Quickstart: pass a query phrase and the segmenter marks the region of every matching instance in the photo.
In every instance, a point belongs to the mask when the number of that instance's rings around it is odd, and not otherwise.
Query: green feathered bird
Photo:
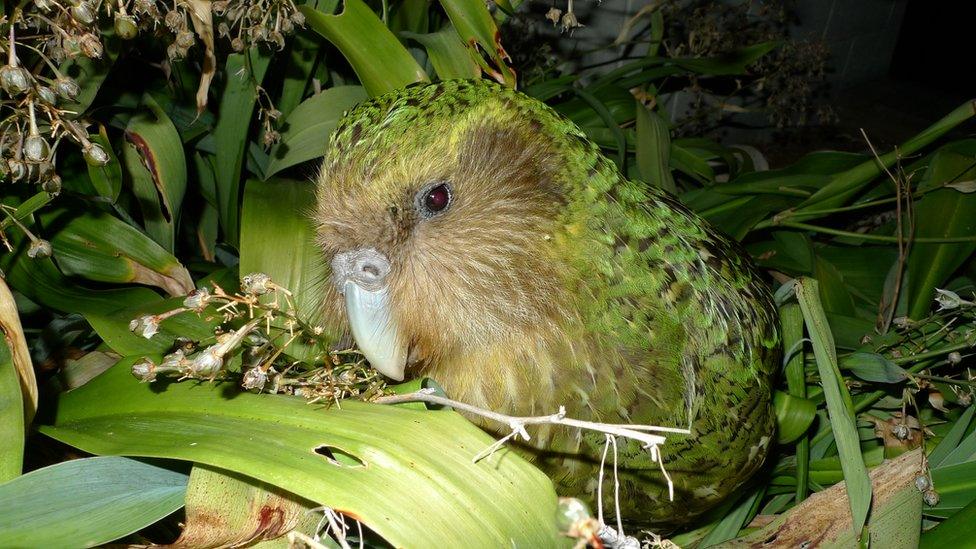
[[[745,253],[671,196],[652,186],[627,180],[578,127],[535,99],[486,81],[446,81],[434,84],[419,84],[363,102],[344,117],[335,133],[319,180],[316,215],[318,239],[332,267],[324,304],[327,326],[350,334],[372,365],[392,380],[426,375],[438,381],[453,399],[519,416],[550,414],[565,406],[568,417],[592,421],[691,428],[691,435],[670,434],[661,451],[676,490],[671,502],[658,466],[637,442],[620,440],[621,511],[626,519],[642,524],[678,525],[711,508],[743,484],[761,466],[775,437],[770,387],[779,345],[774,304]],[[600,434],[547,426],[534,430],[529,456],[553,477],[560,494],[593,500],[605,437]],[[603,492],[612,510],[612,488]]]

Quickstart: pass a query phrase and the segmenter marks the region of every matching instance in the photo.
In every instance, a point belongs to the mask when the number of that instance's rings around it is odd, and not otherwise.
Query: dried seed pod
[[[0,85],[7,94],[12,97],[18,96],[28,91],[31,87],[32,78],[29,72],[25,68],[10,65],[6,65],[0,68]]]
[[[34,4],[40,11],[44,12],[48,12],[55,7],[55,3],[51,0],[34,0]]]
[[[954,351],[947,355],[947,361],[951,364],[956,364],[960,363],[962,359],[962,355],[958,351]]]
[[[156,378],[156,365],[151,359],[144,359],[133,364],[131,368],[131,372],[134,377],[143,382],[153,382]]]
[[[114,21],[114,27],[117,35],[124,40],[130,40],[134,38],[138,35],[138,26],[136,20],[130,15],[117,12]]]
[[[172,32],[177,33],[185,26],[185,21],[183,13],[181,11],[174,9],[167,13],[164,19],[165,24]]]
[[[232,49],[236,52],[242,52],[244,49],[244,43],[242,39],[238,37],[239,38],[234,38],[231,42]]]
[[[67,77],[61,77],[56,80],[54,86],[55,92],[62,98],[70,101],[74,101],[80,93],[80,87],[75,80]]]
[[[45,179],[42,184],[42,189],[46,192],[53,196],[55,196],[59,194],[62,188],[62,178],[56,174],[52,174],[51,176]]]
[[[86,161],[90,166],[97,167],[105,166],[110,160],[110,158],[108,154],[101,145],[94,143],[90,143],[83,151],[83,155]]]
[[[295,26],[302,27],[305,25],[305,17],[300,11],[296,11],[291,14],[290,19]]]
[[[242,285],[242,289],[245,293],[253,295],[262,295],[268,293],[272,288],[272,283],[270,278],[267,274],[261,273],[251,273],[241,278]]]
[[[81,37],[79,44],[82,54],[89,58],[96,59],[101,57],[103,52],[103,47],[100,41],[96,35],[88,33]]]
[[[50,88],[45,86],[37,86],[35,89],[35,93],[40,103],[50,106],[54,106],[57,104],[58,98],[57,94]]]
[[[12,181],[19,181],[25,178],[29,175],[29,169],[27,164],[21,160],[15,159],[11,159],[7,161],[8,171],[11,177]]]
[[[27,252],[28,257],[32,259],[37,259],[50,257],[52,254],[52,246],[48,241],[41,239],[32,240]]]
[[[195,38],[193,33],[188,31],[182,31],[177,34],[175,42],[177,46],[185,50],[193,46],[195,42]]]
[[[243,377],[242,384],[242,388],[249,390],[253,389],[262,390],[267,382],[268,378],[268,373],[257,366],[246,371]]]
[[[898,439],[901,440],[905,440],[909,438],[910,434],[910,430],[908,426],[904,424],[897,424],[891,427],[892,434]]]
[[[86,2],[80,2],[70,8],[70,12],[72,19],[82,25],[87,26],[92,24],[95,20],[95,16],[94,11],[90,5]]]
[[[188,369],[194,375],[204,377],[216,375],[223,367],[223,357],[217,353],[219,345],[212,345],[198,354],[189,365]]]
[[[200,312],[205,308],[211,297],[211,295],[208,289],[204,287],[205,288],[200,288],[193,291],[188,294],[183,303],[184,307]]]
[[[939,494],[933,489],[927,489],[923,494],[923,500],[927,506],[934,506],[938,504],[940,500]]]
[[[50,154],[50,147],[46,140],[39,135],[31,135],[24,141],[23,153],[26,160],[30,162],[39,163],[46,161]]]
[[[924,492],[930,488],[930,483],[928,477],[924,475],[915,478],[915,486],[920,492]]]

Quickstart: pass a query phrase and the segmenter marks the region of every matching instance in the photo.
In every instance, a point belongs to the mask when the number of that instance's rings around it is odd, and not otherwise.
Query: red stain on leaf
[[[139,134],[126,130],[125,135],[126,140],[135,147],[152,178],[156,190],[159,197],[160,210],[167,222],[171,222],[172,220],[163,190],[163,185],[158,170],[154,154],[149,145]]]
[[[279,507],[274,507],[266,505],[261,507],[259,514],[259,520],[258,531],[264,532],[271,531],[277,531],[281,529],[285,522],[284,511]]]

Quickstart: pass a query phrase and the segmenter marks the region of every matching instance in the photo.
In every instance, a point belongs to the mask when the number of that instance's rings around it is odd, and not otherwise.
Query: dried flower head
[[[83,149],[83,156],[88,164],[94,167],[98,167],[107,165],[111,158],[101,145],[89,142],[88,146]]]
[[[257,295],[262,295],[267,293],[274,289],[273,283],[268,275],[263,273],[251,273],[241,278],[242,289],[246,294]]]
[[[131,331],[138,334],[147,339],[151,339],[156,333],[158,333],[160,320],[158,316],[154,315],[145,315],[131,321],[129,325],[130,332]]]
[[[33,259],[50,257],[52,254],[52,246],[47,240],[39,239],[32,240],[27,252],[28,257]]]
[[[187,308],[198,312],[202,312],[209,302],[211,295],[209,289],[205,288],[199,288],[190,292],[184,300],[183,306]]]
[[[133,376],[140,381],[145,382],[151,382],[156,380],[156,365],[151,359],[144,359],[137,362],[132,365],[131,370]]]

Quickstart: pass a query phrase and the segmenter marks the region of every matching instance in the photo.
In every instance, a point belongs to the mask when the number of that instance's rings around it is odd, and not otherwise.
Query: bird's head
[[[331,279],[325,293],[325,316],[337,326],[347,327],[372,365],[392,379],[402,379],[408,363],[436,364],[553,324],[568,311],[567,255],[561,251],[573,224],[568,214],[576,198],[566,174],[579,167],[567,165],[573,148],[586,146],[576,128],[536,100],[486,82],[451,81],[415,86],[365,102],[348,113],[335,132],[318,185],[316,220],[318,241],[331,267]]]

